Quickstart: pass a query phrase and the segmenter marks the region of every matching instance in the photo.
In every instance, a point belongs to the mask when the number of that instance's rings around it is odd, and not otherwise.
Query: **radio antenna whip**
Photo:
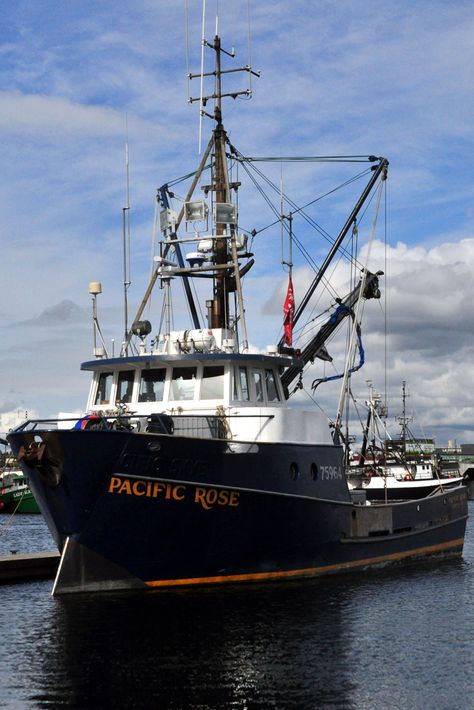
[[[124,336],[121,351],[121,355],[127,355],[128,347],[128,290],[131,283],[130,278],[130,243],[131,239],[130,228],[130,191],[129,168],[129,154],[128,131],[128,117],[126,114],[126,132],[125,155],[126,187],[126,204],[122,209],[122,226],[123,248],[123,272],[124,304]]]
[[[205,39],[205,24],[206,4],[206,0],[203,0],[202,25],[201,50],[201,62],[200,85],[199,115],[199,133],[198,152],[200,156],[202,147],[202,127],[203,111],[204,69],[204,51],[206,42]]]

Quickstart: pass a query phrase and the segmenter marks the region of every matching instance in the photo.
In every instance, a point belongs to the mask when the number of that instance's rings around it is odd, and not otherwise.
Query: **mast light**
[[[214,220],[216,224],[237,224],[237,208],[235,204],[231,203],[214,203]]]
[[[187,223],[192,222],[199,222],[207,220],[208,212],[208,206],[204,200],[198,200],[194,201],[185,202],[185,219]]]
[[[176,212],[172,209],[166,208],[160,212],[160,228],[163,233],[166,233],[169,229],[172,233],[176,231],[177,216]]]

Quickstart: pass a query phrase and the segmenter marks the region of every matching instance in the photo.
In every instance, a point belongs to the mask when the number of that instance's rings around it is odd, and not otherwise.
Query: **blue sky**
[[[78,0],[0,0],[0,127],[2,162],[1,216],[0,409],[3,430],[28,412],[44,416],[83,407],[89,380],[78,364],[91,356],[89,280],[102,280],[104,291],[99,304],[105,337],[121,340],[121,210],[125,203],[124,151],[126,119],[129,134],[133,249],[131,311],[141,299],[148,273],[155,190],[159,185],[194,168],[197,156],[198,108],[187,104],[184,2],[137,0],[133,3]],[[251,101],[227,102],[224,117],[232,141],[246,155],[376,154],[390,160],[387,194],[387,252],[381,242],[373,246],[372,267],[387,269],[385,284],[388,337],[381,305],[367,304],[365,329],[368,364],[355,383],[362,402],[367,378],[381,391],[386,378],[392,415],[399,413],[401,379],[409,381],[410,405],[423,432],[440,440],[474,441],[473,311],[474,215],[473,126],[474,6],[469,2],[333,2],[252,0],[251,5],[252,65],[262,72]],[[286,275],[276,263],[260,262],[247,284],[252,313],[259,314],[250,336],[255,346],[263,348],[278,337]],[[224,47],[236,46],[239,64],[247,63],[247,2],[220,1],[219,14]],[[296,191],[297,170],[285,166],[285,185],[303,203],[332,180],[315,167],[305,168],[300,192]],[[192,71],[199,70],[201,2],[189,0],[189,46]],[[314,213],[333,234],[348,205],[342,197],[333,207],[332,217]],[[250,197],[249,221],[258,226],[268,220]],[[332,416],[338,391],[330,386],[320,399]],[[302,264],[295,269],[296,297],[309,277]],[[212,36],[216,3],[208,1],[208,37]],[[328,245],[312,242],[319,259]],[[384,375],[385,343],[389,370]]]

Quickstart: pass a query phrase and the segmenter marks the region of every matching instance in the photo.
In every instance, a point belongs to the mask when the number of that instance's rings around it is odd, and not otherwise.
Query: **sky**
[[[230,139],[245,156],[384,155],[390,162],[384,201],[370,255],[369,268],[383,270],[382,300],[365,304],[363,330],[366,364],[352,379],[353,396],[362,407],[369,391],[368,382],[387,399],[392,430],[401,411],[401,383],[406,380],[413,433],[436,438],[438,444],[474,442],[474,309],[474,211],[473,128],[474,4],[461,0],[451,5],[439,0],[394,3],[387,0],[339,1],[207,0],[206,37],[212,40],[216,11],[224,48],[236,47],[238,66],[250,63],[262,76],[252,82],[252,100],[227,100],[223,110]],[[172,0],[60,0],[0,0],[0,134],[2,162],[0,200],[1,285],[0,316],[0,433],[29,417],[79,411],[85,406],[90,377],[78,367],[92,356],[90,281],[102,281],[103,291],[97,304],[106,342],[118,349],[123,333],[122,208],[126,205],[125,146],[128,135],[132,248],[130,311],[134,312],[144,293],[149,273],[156,188],[196,168],[198,160],[199,117],[196,104],[188,105],[188,89],[198,95],[198,81],[186,82],[186,71],[200,71],[201,2]],[[262,349],[279,338],[288,273],[280,266],[280,232],[269,229],[254,240],[257,264],[245,281],[252,347]],[[330,177],[322,165],[277,164],[272,171],[300,205],[342,180],[342,166]],[[337,193],[326,215],[318,203],[312,215],[334,238],[362,181],[357,182],[353,195]],[[241,214],[248,227],[259,229],[273,221],[251,192]],[[317,389],[318,405],[334,418],[340,385],[329,383]],[[299,237],[321,263],[329,244],[295,223]],[[311,277],[308,266],[296,258],[293,276],[297,303]],[[368,210],[361,234],[361,258],[367,253],[372,221]],[[338,294],[344,296],[345,271],[334,277]],[[246,88],[246,78],[229,75],[237,88]],[[334,343],[330,354],[342,355],[344,343]],[[204,119],[203,141],[212,125]],[[320,365],[314,377],[330,373]],[[347,177],[360,168],[348,165]],[[311,401],[301,392],[297,402]],[[258,246],[266,257],[258,262]]]

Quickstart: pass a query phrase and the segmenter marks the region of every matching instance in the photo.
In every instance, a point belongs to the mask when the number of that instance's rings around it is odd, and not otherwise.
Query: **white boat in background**
[[[351,491],[363,491],[368,501],[412,500],[429,496],[438,491],[463,485],[463,476],[458,473],[454,475],[443,473],[436,454],[434,439],[422,439],[413,437],[408,428],[409,419],[406,415],[406,383],[402,382],[403,414],[397,419],[401,425],[401,434],[399,439],[392,439],[388,436],[382,417],[386,416],[386,407],[382,405],[380,395],[372,392],[367,404],[368,415],[360,454],[352,454],[347,471],[348,484]],[[378,423],[387,438],[381,439],[377,431]]]

